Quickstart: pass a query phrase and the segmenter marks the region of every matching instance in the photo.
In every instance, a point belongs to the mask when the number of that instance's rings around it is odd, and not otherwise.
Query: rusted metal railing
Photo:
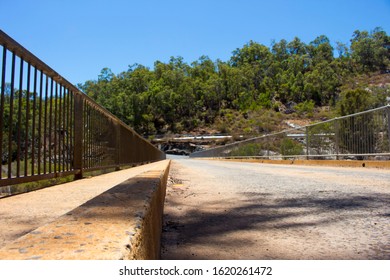
[[[100,169],[115,168],[125,165],[131,165],[160,160],[165,158],[165,154],[143,138],[113,115],[84,94],[77,88],[6,34],[0,30],[0,91],[1,95],[0,104],[0,148],[1,162],[0,187],[22,183],[70,175],[81,179],[83,172]]]

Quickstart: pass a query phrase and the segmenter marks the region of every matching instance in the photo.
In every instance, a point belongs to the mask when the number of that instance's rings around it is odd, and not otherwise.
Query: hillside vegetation
[[[285,119],[309,122],[369,109],[386,104],[386,97],[390,95],[390,37],[382,28],[377,28],[372,31],[354,31],[349,45],[338,42],[334,47],[325,35],[319,36],[307,45],[296,37],[291,41],[281,40],[268,47],[253,41],[233,51],[229,61],[213,61],[206,55],[189,64],[181,57],[171,57],[168,63],[156,61],[153,70],[138,64],[129,66],[128,70],[116,75],[108,68],[104,68],[96,80],[87,81],[83,84],[78,85],[84,92],[140,133],[147,136],[158,134],[204,132],[257,135],[280,129]]]

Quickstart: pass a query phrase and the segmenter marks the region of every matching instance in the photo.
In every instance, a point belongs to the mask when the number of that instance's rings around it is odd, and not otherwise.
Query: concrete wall
[[[108,259],[114,260],[125,259],[158,259],[160,255],[160,242],[162,226],[162,219],[168,173],[169,173],[170,160],[165,160],[160,162],[151,170],[129,179],[119,184],[57,219],[53,222],[40,227],[0,249],[0,259],[47,259],[51,260],[70,259],[82,260],[87,259],[95,260]]]

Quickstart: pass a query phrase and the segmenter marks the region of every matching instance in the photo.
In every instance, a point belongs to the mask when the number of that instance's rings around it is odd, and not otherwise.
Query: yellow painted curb
[[[373,168],[390,169],[390,161],[381,161],[359,160],[290,160],[292,159],[284,160],[278,160],[256,159],[251,159],[219,158],[210,158],[208,159],[228,161],[245,162],[261,163],[272,164],[279,164],[310,165],[328,166],[341,167],[358,167]],[[207,158],[202,158],[205,159]]]

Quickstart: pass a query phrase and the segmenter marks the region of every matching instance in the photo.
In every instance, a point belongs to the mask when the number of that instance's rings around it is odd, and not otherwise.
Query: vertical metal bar
[[[50,89],[49,108],[49,122],[48,131],[49,129],[48,136],[49,143],[48,147],[48,151],[49,157],[48,156],[49,169],[49,173],[52,173],[52,131],[53,123],[52,125],[53,107],[53,96],[54,84],[53,78],[51,78]]]
[[[37,83],[37,69],[38,68],[34,67],[34,77],[33,86],[33,108],[32,125],[31,142],[32,140],[31,153],[31,175],[33,175],[36,173],[34,172],[35,166],[35,139],[36,119],[36,115],[37,107],[36,109]]]
[[[39,97],[38,122],[38,174],[42,174],[42,167],[41,169],[42,161],[42,154],[43,152],[42,145],[44,135],[42,134],[42,130],[43,112],[44,110],[43,105],[43,73],[41,70],[40,75],[40,80]]]
[[[77,172],[75,175],[75,179],[81,179],[83,175],[83,136],[84,132],[83,115],[84,100],[80,94],[73,95],[74,101],[74,123],[73,121],[74,129],[74,143],[73,147],[74,151],[73,160],[73,167]]]
[[[356,137],[356,130],[355,119],[353,116],[351,119],[351,123],[349,129],[350,139],[351,140],[347,139],[348,143],[348,152],[351,153],[355,153],[355,149],[356,145],[355,141]]]
[[[69,129],[68,143],[69,157],[69,169],[75,170],[73,169],[75,169],[73,164],[74,160],[75,138],[75,132],[74,134],[75,126],[75,112],[74,108],[75,108],[74,94],[71,90],[69,93],[69,120],[70,120],[68,125]],[[79,143],[80,146],[83,143]]]
[[[101,166],[104,165],[104,162],[106,154],[105,149],[107,145],[106,144],[104,141],[104,134],[106,123],[106,121],[102,112],[100,112],[101,126],[100,138],[101,146],[101,157],[100,164]]]
[[[88,104],[88,110],[87,114],[88,120],[88,168],[92,167],[92,128],[92,108],[91,104]]]
[[[99,122],[99,112],[97,108],[95,108],[95,130],[94,134],[95,152],[95,156],[94,154],[95,160],[95,166],[99,166],[99,129],[100,131]]]
[[[27,79],[26,98],[26,113],[25,132],[25,156],[24,176],[28,176],[28,159],[29,141],[29,136],[28,138],[29,130],[29,124],[30,104],[30,87],[31,71],[31,67],[30,63],[28,63],[27,74]]]
[[[94,108],[93,121],[93,163],[94,167],[98,166],[97,157],[97,141],[96,134],[97,136],[98,127],[96,121],[97,123],[97,110],[98,109]]]
[[[270,143],[269,139],[266,139],[270,137],[267,137],[263,138],[265,139],[267,150],[267,159],[270,159]]]
[[[7,51],[6,47],[3,46],[2,66],[1,85],[1,89],[0,110],[1,115],[0,120],[0,165],[2,168],[3,160],[3,123],[5,96],[5,88],[6,68],[6,63]],[[2,177],[2,170],[0,170],[0,180]]]
[[[90,166],[90,129],[91,131],[90,122],[90,107],[88,102],[85,102],[86,110],[85,108],[86,114],[86,119],[85,117],[86,123],[86,152],[85,156],[86,162],[85,168],[89,168]]]
[[[363,132],[361,129],[361,116],[357,116],[357,127],[358,135],[357,139],[358,153],[360,154],[362,150],[361,146],[362,140],[364,136],[363,135],[362,136]]]
[[[379,115],[377,114],[379,113],[374,112],[372,120],[372,132],[371,143],[370,152],[373,153],[382,152],[379,150],[378,152],[377,147],[377,142],[378,136],[377,138],[379,131],[376,129],[378,128],[378,124],[377,120]]]
[[[358,123],[358,127],[360,134],[358,139],[359,153],[362,153],[364,148],[364,142],[366,142],[366,136],[364,132],[363,125],[364,115],[360,115],[362,116],[358,116],[359,121]]]
[[[353,120],[352,127],[352,136],[353,134],[352,140],[352,144],[351,149],[352,153],[358,153],[358,151],[356,151],[357,141],[356,142],[357,136],[357,131],[356,118],[354,117],[351,119]]]
[[[344,119],[341,119],[340,121],[342,125],[341,126],[340,131],[343,131],[342,138],[342,142],[343,144],[341,153],[344,154],[346,153],[346,146],[345,137],[347,129],[346,128],[346,124]]]
[[[356,129],[357,135],[356,140],[357,152],[359,155],[360,151],[360,143],[361,133],[359,119],[358,117],[360,116],[357,116],[356,119]]]
[[[93,128],[92,126],[93,108],[91,104],[89,104],[88,109],[89,107],[88,116],[88,120],[89,126],[88,124],[89,130],[88,128],[89,147],[88,164],[89,169],[91,166],[92,168],[92,157],[93,149],[92,132]]]
[[[93,113],[94,113],[93,109],[92,104],[89,104],[89,115],[88,113],[89,119],[89,156],[89,167],[90,169],[93,165]]]
[[[91,103],[90,105],[89,118],[89,146],[90,144],[89,149],[89,167],[92,167],[93,165],[93,145],[94,147],[93,138],[93,128],[94,130],[93,123],[93,118],[94,108]]]
[[[87,126],[88,124],[86,116],[87,106],[84,105],[86,105],[84,102],[83,114],[82,118],[83,118],[84,125],[83,136],[82,135],[83,143],[82,141],[83,147],[83,154],[82,158],[83,162],[83,168],[86,168],[87,165],[85,153],[87,152],[87,128],[88,130]]]
[[[54,106],[54,127],[53,131],[54,135],[54,142],[53,146],[54,150],[53,152],[54,164],[54,173],[56,173],[58,168],[57,155],[58,150],[57,147],[57,129],[58,131],[57,123],[58,105],[58,84],[56,81],[55,85],[55,89]]]
[[[308,161],[309,157],[309,153],[310,145],[309,140],[310,142],[309,133],[309,127],[307,126],[305,127],[306,133],[306,158]]]
[[[89,129],[88,124],[88,116],[87,111],[88,113],[88,107],[86,102],[84,102],[84,110],[83,114],[84,124],[84,129],[83,142],[84,140],[83,161],[84,163],[83,168],[88,168],[88,129]]]
[[[63,149],[62,142],[62,135],[63,131],[62,124],[63,121],[62,116],[63,109],[62,108],[63,104],[62,103],[62,90],[63,88],[61,84],[59,86],[58,111],[58,127],[57,132],[58,136],[58,149],[57,153],[58,161],[58,171],[63,171],[63,158],[62,153]]]
[[[60,165],[59,171],[64,171],[64,136],[64,129],[65,131],[64,124],[65,124],[64,115],[65,108],[63,100],[65,93],[65,87],[64,89],[62,85],[60,85],[59,98],[59,124],[58,128],[59,130],[58,134],[59,138],[58,144],[59,146],[59,150],[58,154],[59,158],[59,167]]]
[[[360,144],[361,140],[360,142],[361,135],[360,124],[358,116],[359,117],[358,115],[356,118],[356,126],[355,130],[356,132],[356,136],[355,138],[357,150],[356,153],[359,154],[360,152]]]
[[[104,165],[105,151],[106,146],[104,140],[104,136],[105,121],[101,112],[100,113],[100,148],[101,146],[100,155],[100,166]]]
[[[90,120],[91,128],[90,132],[91,144],[90,163],[91,161],[90,167],[94,167],[95,165],[95,145],[95,140],[94,135],[95,125],[94,121],[95,117],[95,107],[91,107],[91,113]]]
[[[8,145],[8,178],[12,178],[12,161],[13,153],[12,149],[13,127],[13,113],[14,105],[13,107],[14,92],[15,72],[15,53],[12,53],[11,80],[10,98],[9,119],[8,126],[9,130]]]
[[[42,153],[42,126],[43,100],[43,71],[41,71],[40,77],[40,81],[39,100],[39,107],[38,114],[39,112],[38,121],[38,170],[38,174],[41,174],[41,165],[42,157],[41,159]]]
[[[43,154],[43,173],[46,174],[47,169],[46,165],[47,155],[47,150],[46,152],[47,146],[47,118],[48,100],[48,95],[49,97],[48,88],[48,82],[49,84],[48,78],[49,80],[48,76],[46,76],[45,91],[45,95],[44,106],[45,104],[44,113],[44,136],[43,143],[44,141]]]
[[[336,117],[334,121],[335,141],[335,148],[336,156],[336,160],[339,160],[339,134],[340,136],[339,132],[340,126],[338,117],[337,119]]]
[[[369,135],[369,145],[366,151],[366,152],[371,153],[375,152],[374,151],[374,142],[375,124],[375,113],[376,112],[372,113],[371,117],[369,117],[370,121],[369,125],[366,125],[366,130]]]
[[[376,117],[377,113],[375,112],[374,111],[371,118],[371,122],[370,125],[366,128],[370,133],[370,145],[368,148],[369,153],[375,153],[376,149],[375,150],[376,138]]]
[[[66,171],[67,170],[66,165],[67,156],[66,147],[67,126],[67,102],[66,104],[67,96],[67,90],[65,86],[63,88],[63,98],[62,102],[63,106],[62,111],[62,136],[62,171]]]
[[[386,109],[387,113],[387,132],[389,148],[388,152],[390,152],[390,105],[388,105]]]
[[[347,126],[351,123],[345,119],[342,119],[343,123],[343,129],[348,133],[343,133],[343,154],[349,153],[348,152],[349,150],[347,137],[350,133],[349,127]]]
[[[369,139],[370,135],[368,135],[368,132],[366,128],[367,127],[366,124],[367,115],[365,114],[363,114],[361,118],[361,128],[363,136],[361,140],[361,153],[366,153],[367,146]]]
[[[119,124],[115,122],[116,141],[116,161],[116,170],[119,170],[120,168],[121,159],[120,154],[121,153],[120,149],[122,148],[121,145],[121,128]]]
[[[379,137],[382,128],[381,125],[381,117],[384,121],[385,120],[383,113],[387,112],[386,111],[385,109],[384,112],[378,112],[377,116],[376,114],[375,125],[375,133],[376,137],[375,138],[374,149],[374,153],[383,153],[385,152],[384,147],[383,148],[381,144],[380,146],[380,141]]]
[[[101,127],[100,120],[100,112],[96,107],[96,118],[95,123],[96,121],[95,141],[96,149],[95,162],[97,167],[100,167],[100,131]]]
[[[102,137],[103,133],[103,125],[104,127],[103,117],[101,112],[99,112],[99,148],[99,155],[100,153],[99,160],[99,166],[102,166],[103,164],[103,155],[104,157],[103,150],[103,141]]]
[[[368,127],[367,118],[367,114],[363,114],[361,120],[362,118],[361,124],[361,128],[363,133],[362,142],[361,153],[367,153],[368,151],[368,146],[370,143],[370,137],[371,137],[368,132],[367,125]]]
[[[91,129],[90,124],[90,107],[88,102],[85,102],[84,106],[85,104],[86,108],[85,107],[86,115],[85,119],[86,127],[86,154],[85,152],[86,165],[83,167],[86,168],[90,168],[90,133]]]
[[[22,58],[20,60],[20,64],[19,85],[18,106],[18,110],[17,131],[17,160],[16,177],[20,177],[20,173],[21,149],[21,130],[22,122],[21,124],[22,114],[22,110],[23,90],[23,68],[24,62]]]
[[[87,114],[88,120],[88,167],[89,169],[92,165],[92,128],[91,119],[92,109],[91,104],[88,104],[88,110]]]
[[[66,146],[67,164],[67,168],[65,168],[69,171],[70,169],[70,165],[71,155],[70,156],[71,148],[71,138],[73,135],[71,132],[71,120],[72,112],[71,108],[72,108],[70,100],[71,100],[71,93],[69,89],[67,91],[67,111],[66,109],[67,114],[67,118],[66,133],[67,131],[66,140]]]
[[[95,137],[95,141],[96,149],[95,147],[96,152],[95,159],[96,166],[100,166],[100,131],[101,127],[100,120],[100,113],[98,109],[96,109],[96,115],[95,119],[96,125]]]

